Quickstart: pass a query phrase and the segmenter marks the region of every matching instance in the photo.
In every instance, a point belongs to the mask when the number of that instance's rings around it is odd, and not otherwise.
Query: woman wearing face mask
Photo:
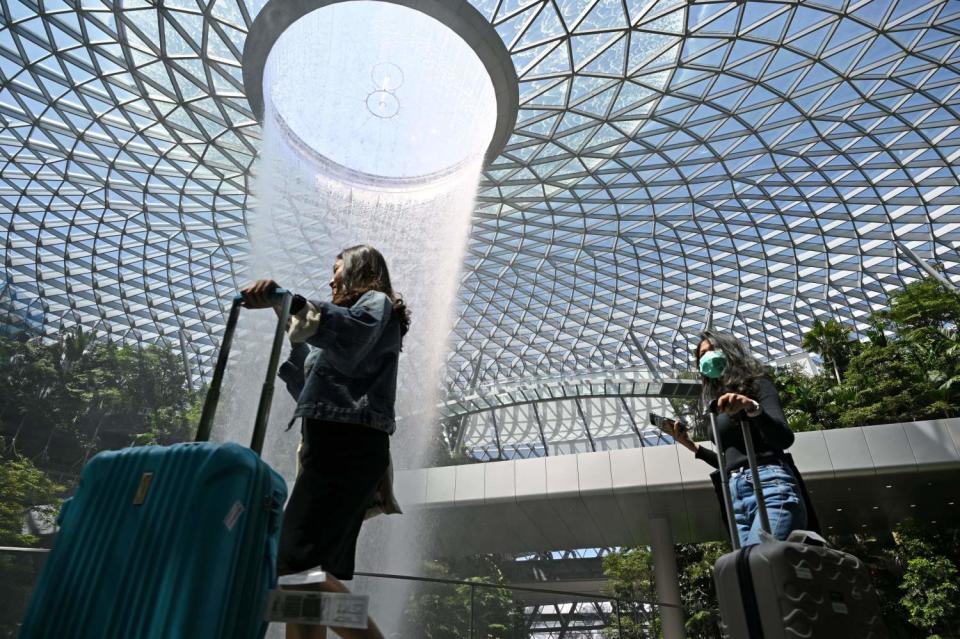
[[[683,423],[671,422],[667,427],[678,443],[693,451],[696,457],[718,469],[713,475],[715,485],[719,490],[719,481],[726,480],[729,484],[738,533],[742,546],[759,543],[760,518],[740,424],[745,419],[750,426],[757,457],[759,475],[772,532],[779,539],[784,540],[793,529],[811,529],[812,509],[800,476],[790,456],[784,451],[794,442],[794,435],[787,424],[775,386],[765,373],[761,365],[738,340],[731,336],[709,330],[703,333],[694,354],[702,377],[701,410],[706,411],[712,401],[717,400],[717,429],[726,457],[726,469],[719,469],[717,453],[691,441]]]

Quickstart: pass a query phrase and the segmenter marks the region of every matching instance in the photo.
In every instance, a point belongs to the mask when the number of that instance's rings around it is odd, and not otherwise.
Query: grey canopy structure
[[[793,355],[814,317],[834,317],[856,328],[870,311],[884,306],[888,291],[927,273],[957,282],[960,133],[957,109],[960,3],[942,0],[684,2],[680,0],[473,0],[509,49],[519,80],[519,111],[513,135],[482,176],[448,369],[448,406],[469,401],[479,388],[630,369],[649,380],[674,379],[689,366],[690,344],[707,324],[729,328],[768,360]],[[223,325],[223,309],[243,273],[251,177],[260,128],[244,94],[242,50],[260,5],[242,0],[0,1],[0,212],[5,296],[29,302],[35,330],[52,335],[62,325],[79,323],[122,339],[183,341],[195,366],[208,365]],[[595,439],[582,428],[583,401],[624,401],[569,398],[570,427],[523,432],[514,439],[534,446]],[[503,447],[502,413],[455,414],[474,448]],[[631,434],[627,407],[608,433],[611,440]]]

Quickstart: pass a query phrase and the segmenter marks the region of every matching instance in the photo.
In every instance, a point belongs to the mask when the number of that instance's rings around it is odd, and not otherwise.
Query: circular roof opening
[[[358,0],[324,6],[300,17],[284,31],[270,50],[263,76],[263,95],[282,128],[298,146],[307,148],[326,163],[350,173],[382,179],[403,181],[445,174],[484,155],[497,127],[498,110],[497,97],[489,72],[470,45],[446,25],[420,11],[389,2]]]

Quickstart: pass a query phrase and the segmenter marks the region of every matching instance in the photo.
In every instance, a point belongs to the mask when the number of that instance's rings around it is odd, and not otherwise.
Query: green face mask
[[[709,351],[700,358],[699,367],[701,373],[706,377],[716,379],[721,378],[726,365],[726,358],[722,351]]]

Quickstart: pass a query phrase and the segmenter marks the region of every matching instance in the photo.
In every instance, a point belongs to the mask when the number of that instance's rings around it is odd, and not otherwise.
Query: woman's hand
[[[717,400],[717,411],[732,415],[744,411],[750,412],[757,408],[757,402],[743,395],[735,393],[726,393]]]
[[[663,429],[679,444],[681,445],[696,453],[697,445],[690,440],[686,426],[678,421],[672,420],[665,420]]]
[[[279,286],[276,282],[270,279],[260,279],[240,290],[243,301],[243,305],[247,308],[262,308],[275,307],[279,301],[274,295]]]

